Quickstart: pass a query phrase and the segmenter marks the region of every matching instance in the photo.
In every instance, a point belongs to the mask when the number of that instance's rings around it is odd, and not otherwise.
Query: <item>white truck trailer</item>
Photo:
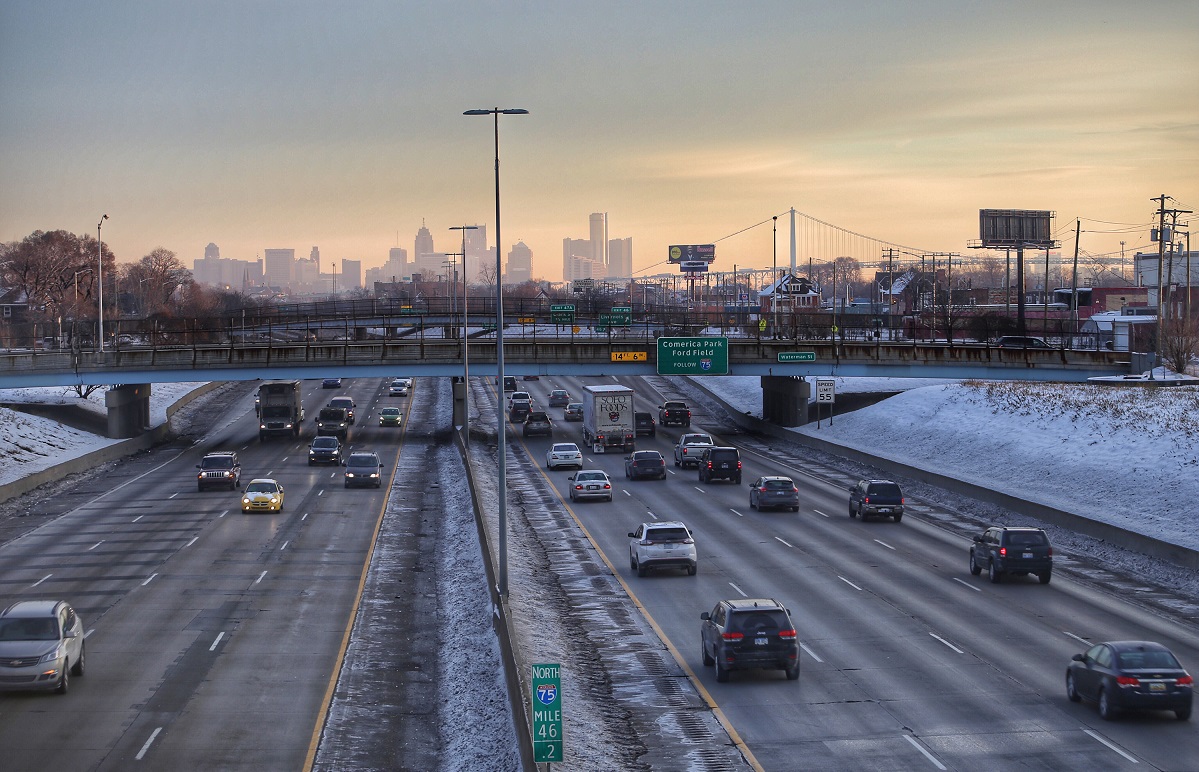
[[[627,387],[615,385],[584,386],[583,399],[583,431],[584,443],[591,446],[594,453],[604,453],[610,448],[618,448],[628,453],[634,449],[635,437],[633,390]]]

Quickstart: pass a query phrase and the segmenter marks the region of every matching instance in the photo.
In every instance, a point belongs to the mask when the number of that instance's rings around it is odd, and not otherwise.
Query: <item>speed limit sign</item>
[[[835,381],[831,379],[819,379],[817,382],[817,403],[826,404],[831,404],[835,403]]]

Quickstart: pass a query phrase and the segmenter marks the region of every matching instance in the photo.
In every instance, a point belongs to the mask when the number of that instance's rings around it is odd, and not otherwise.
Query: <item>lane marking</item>
[[[92,628],[85,632],[84,637],[85,639],[89,637],[95,632],[95,628]]]
[[[141,586],[145,586],[149,584],[158,574],[156,571],[155,573],[151,574],[148,578],[141,583]]]
[[[823,663],[823,660],[808,647],[804,643],[800,642],[800,646],[804,652],[805,652],[818,663]]]
[[[735,584],[729,581],[729,585],[735,590],[743,597],[748,597],[748,595]]]
[[[813,509],[813,511],[817,514],[822,516],[826,518],[827,518],[831,517],[829,515],[819,510]]]
[[[892,546],[880,540],[876,539],[874,541],[879,544],[885,547],[894,551],[895,551],[895,547]]]
[[[622,489],[622,494],[623,492],[626,496],[630,496],[631,498],[631,493],[627,490]]]
[[[855,589],[855,590],[862,591],[862,588],[858,586],[849,580],[843,577],[838,576],[839,579]]]
[[[1096,731],[1082,727],[1083,732],[1123,757],[1132,763],[1137,764],[1139,761],[1106,739]]]
[[[323,495],[325,491],[324,489],[323,489],[318,492],[318,497]]]
[[[221,631],[216,637],[209,649],[210,652],[214,651],[218,645],[225,635],[224,631]]]
[[[170,499],[174,499],[178,494],[178,492],[172,494],[168,497],[168,501]]]
[[[152,744],[162,730],[162,727],[158,727],[154,729],[149,738],[136,755],[134,760],[142,760]]]
[[[647,511],[647,515],[652,519],[656,521],[658,520],[658,518],[656,514],[651,511]]]
[[[981,589],[976,586],[954,576],[953,581],[957,582],[966,587],[977,592],[981,592]]]
[[[144,515],[140,515],[135,518],[131,521],[134,523],[138,522],[140,520],[144,517]]]
[[[229,513],[230,510],[226,510],[222,512],[221,512],[219,516],[217,517],[221,518],[225,517],[225,515]]]
[[[1063,631],[1063,634],[1076,640],[1089,646],[1092,644],[1088,639],[1074,634],[1067,631]]]
[[[265,569],[255,581],[253,584],[258,585],[262,580],[268,573]]]
[[[31,587],[36,587],[38,586],[50,578],[54,574],[50,573],[52,574],[48,574],[38,581],[31,585]]]
[[[795,547],[783,539],[775,535],[775,539],[783,544],[788,547],[794,548]]]
[[[706,495],[706,491],[702,488],[698,486],[694,486],[697,491]]]
[[[740,517],[745,517],[742,513],[735,509],[730,509],[730,511]]]
[[[915,748],[920,752],[939,770],[945,771],[948,768],[944,765],[910,735],[904,733],[903,737]]]
[[[959,654],[963,654],[965,652],[954,645],[938,635],[930,632],[930,636],[937,640],[955,652]]]
[[[286,540],[280,548],[280,551],[285,550],[288,545],[291,542]]]
[[[302,517],[301,516],[301,521],[305,520],[308,516],[309,513],[304,513]]]
[[[193,537],[185,546],[184,544],[184,548],[190,547],[191,546],[198,541],[198,535],[197,537]]]
[[[91,547],[84,551],[91,551],[95,549],[99,546],[104,543],[104,540],[100,540],[102,541],[99,541]]]

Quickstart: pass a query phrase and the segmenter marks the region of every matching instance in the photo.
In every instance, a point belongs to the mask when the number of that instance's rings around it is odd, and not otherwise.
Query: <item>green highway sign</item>
[[[574,313],[576,309],[575,304],[560,304],[556,305],[550,305],[550,312],[565,312]]]
[[[661,337],[657,339],[657,374],[662,375],[728,375],[728,338],[723,336],[717,337]]]
[[[559,664],[532,664],[531,669],[531,684],[532,726],[534,762],[562,762],[564,758],[561,681]]]
[[[778,352],[778,362],[782,363],[789,362],[814,362],[816,358],[815,352]]]
[[[632,307],[613,307],[611,310],[611,320],[613,325],[618,326],[629,326],[632,322]]]
[[[555,324],[564,324],[568,325],[573,323],[575,315],[575,305],[571,304],[550,305],[551,322]]]

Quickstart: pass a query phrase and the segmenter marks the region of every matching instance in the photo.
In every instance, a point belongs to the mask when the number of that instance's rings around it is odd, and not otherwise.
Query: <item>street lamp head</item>
[[[490,109],[475,109],[464,111],[463,115],[482,115],[503,114],[508,115],[525,114],[529,114],[528,110],[520,108],[504,109],[496,108]]]

